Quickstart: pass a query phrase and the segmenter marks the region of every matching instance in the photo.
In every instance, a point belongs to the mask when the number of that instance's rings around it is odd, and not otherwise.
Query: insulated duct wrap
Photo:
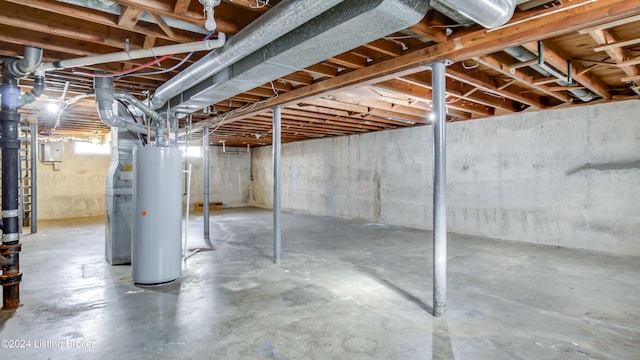
[[[235,64],[200,82],[171,100],[171,110],[177,113],[192,113],[209,105],[229,98],[304,68],[415,24],[423,18],[429,7],[429,1],[413,0],[364,0],[356,2],[343,2],[309,21],[301,26],[243,58]]]

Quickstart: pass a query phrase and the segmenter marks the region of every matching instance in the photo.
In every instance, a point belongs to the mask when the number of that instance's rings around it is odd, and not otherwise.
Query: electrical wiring
[[[182,66],[194,53],[195,52],[191,52],[177,64],[167,69],[150,72],[140,73],[128,73],[123,75],[115,76],[117,78],[122,78],[134,76],[147,75],[156,75],[166,73],[174,70]]]
[[[128,106],[123,100],[117,99],[115,100],[122,105],[124,107],[131,118],[135,123],[140,123],[137,118],[131,111]],[[145,134],[144,140],[141,136],[141,133],[137,133],[138,139],[138,140],[143,147],[145,147],[146,146],[148,142],[150,137],[149,134]]]
[[[141,73],[133,73],[129,72],[123,75],[115,76],[117,78],[121,78],[133,76],[146,75],[154,75],[163,74],[174,70],[180,67],[189,60],[189,58],[196,52],[189,52],[179,63],[175,65],[170,68],[151,72]],[[208,41],[215,32],[211,31],[200,41]]]
[[[475,65],[469,65],[471,66],[466,65],[464,61],[461,61],[461,63],[464,69],[469,70],[471,70],[477,68],[480,64],[478,60]]]

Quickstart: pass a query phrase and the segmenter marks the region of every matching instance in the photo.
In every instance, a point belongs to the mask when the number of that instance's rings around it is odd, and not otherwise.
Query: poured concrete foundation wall
[[[58,164],[60,170],[55,171],[52,164],[47,164],[37,161],[38,216],[38,220],[57,219],[101,215],[105,210],[105,180],[110,161],[110,155],[74,155],[74,144],[65,144],[63,161]]]
[[[640,255],[640,143],[640,100],[629,101],[510,115],[480,120],[448,124],[448,215],[449,231],[505,239],[625,254]],[[285,144],[282,148],[282,209],[422,228],[432,228],[432,127],[425,127]],[[253,186],[251,203],[256,206],[270,207],[272,203],[272,171],[271,146],[253,150],[252,164]]]
[[[249,205],[250,189],[251,154],[244,148],[226,147],[226,152],[222,152],[222,147],[215,147],[211,146],[209,152],[210,183],[209,196],[210,202],[223,202],[224,207],[240,207]],[[192,165],[191,195],[190,204],[192,210],[195,203],[203,201],[203,174],[202,169],[203,161],[201,157],[187,158]]]

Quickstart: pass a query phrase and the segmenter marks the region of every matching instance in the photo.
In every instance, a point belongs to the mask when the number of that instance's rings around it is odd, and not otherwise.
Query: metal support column
[[[209,168],[209,127],[205,127],[203,130],[203,178],[203,200],[204,222],[204,239],[209,241],[210,237],[209,232],[210,227],[209,220],[209,181],[210,177]]]
[[[273,107],[273,135],[272,139],[273,159],[273,209],[274,231],[274,264],[281,264],[281,234],[280,219],[281,205],[280,192],[281,188],[280,167],[281,143],[281,112],[282,108],[279,106]]]
[[[37,221],[38,217],[37,210],[37,174],[38,144],[37,140],[38,130],[37,122],[30,123],[31,149],[31,162],[30,160],[31,168],[30,196],[31,200],[30,227],[31,234],[37,233]]]
[[[447,241],[447,234],[446,213],[447,209],[446,198],[446,113],[445,105],[446,87],[445,68],[448,62],[443,61],[431,64],[433,97],[433,170],[434,174],[433,181],[433,316],[442,318],[446,312]]]

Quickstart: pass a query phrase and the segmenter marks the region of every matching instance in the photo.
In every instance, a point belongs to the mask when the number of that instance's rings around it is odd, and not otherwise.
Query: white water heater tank
[[[174,148],[150,147],[138,147],[133,150],[134,175],[133,194],[132,269],[133,281],[138,284],[147,285],[159,284],[169,282],[179,278],[181,273],[182,241],[182,156],[181,150]]]

